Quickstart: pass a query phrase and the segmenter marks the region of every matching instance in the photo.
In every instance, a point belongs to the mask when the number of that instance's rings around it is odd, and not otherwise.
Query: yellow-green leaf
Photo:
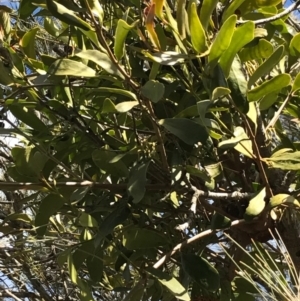
[[[205,52],[208,48],[207,42],[206,35],[198,16],[197,11],[196,3],[194,1],[190,6],[188,13],[190,30],[191,36],[191,40],[193,47],[194,48],[196,52],[200,54]]]

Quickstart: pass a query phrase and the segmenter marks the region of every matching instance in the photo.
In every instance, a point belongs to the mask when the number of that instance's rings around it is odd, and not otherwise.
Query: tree
[[[282,263],[273,262],[268,270],[257,273],[255,255],[262,256],[261,266],[282,256],[282,249],[276,249],[269,240],[281,237],[295,265],[296,275],[300,270],[298,194],[300,161],[299,128],[299,26],[290,14],[300,6],[300,0],[285,8],[279,0],[219,1],[152,0],[142,3],[138,0],[96,1],[92,0],[36,1],[22,0],[16,10],[0,5],[1,42],[0,83],[2,88],[1,113],[3,121],[0,133],[6,137],[18,137],[18,143],[13,148],[1,142],[1,165],[3,176],[0,187],[4,193],[1,205],[1,296],[23,300],[255,300],[256,283],[262,284],[266,291],[273,291],[268,279],[281,289],[290,292],[289,281],[298,286],[296,277],[274,277],[272,269],[283,270],[292,265],[287,256]],[[235,272],[242,262],[248,263],[239,273]],[[283,301],[280,292],[273,296]],[[246,249],[253,257],[247,260]]]

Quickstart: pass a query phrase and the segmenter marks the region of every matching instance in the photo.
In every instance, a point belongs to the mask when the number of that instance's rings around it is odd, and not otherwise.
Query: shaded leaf
[[[155,80],[150,80],[141,88],[141,92],[142,94],[153,102],[156,103],[163,98],[165,90],[165,86],[161,83]]]
[[[89,214],[85,212],[82,212],[80,215],[79,219],[78,220],[79,224],[84,227],[98,227],[98,224],[96,220]]]
[[[213,292],[219,289],[220,285],[220,277],[218,271],[205,259],[201,257],[194,254],[181,254],[181,259],[183,268],[188,275],[196,282],[201,286],[209,291]]]
[[[47,7],[53,16],[67,24],[79,27],[85,30],[93,30],[91,26],[86,22],[80,18],[76,16],[76,14],[71,10],[70,10],[63,5],[55,1],[51,0],[46,0]]]
[[[196,123],[191,120],[182,118],[173,119],[169,118],[170,119],[163,119],[158,122],[163,126],[169,131],[176,136],[186,143],[192,145],[199,142],[205,142],[208,136],[206,129],[202,126]]]
[[[128,192],[131,197],[133,197],[133,202],[136,203],[140,202],[144,196],[144,195],[146,191],[145,187],[146,183],[146,176],[148,168],[150,162],[139,164],[138,164],[131,169],[127,187]]]
[[[165,246],[168,242],[167,238],[159,232],[144,228],[131,227],[129,228],[123,232],[123,245],[129,250],[144,249],[153,248],[161,246]]]
[[[171,294],[177,298],[177,299],[186,301],[190,301],[190,297],[188,293],[184,287],[173,277],[168,274],[157,269],[152,268],[148,267],[150,268],[147,268],[147,272],[154,277],[164,286],[169,290]]]
[[[215,213],[212,218],[211,223],[211,228],[214,229],[222,229],[229,228],[231,225],[231,220],[223,215],[219,214],[220,213]]]
[[[59,195],[50,194],[43,199],[42,200],[35,218],[35,222],[36,232],[37,232],[39,236],[43,236],[45,234],[49,220],[50,216],[56,214],[58,210],[62,207],[65,201],[63,197]]]
[[[35,42],[35,38],[36,34],[40,29],[39,27],[35,27],[24,34],[24,35],[20,41],[20,45],[22,48],[24,52],[29,58],[36,59],[35,46],[36,48]]]

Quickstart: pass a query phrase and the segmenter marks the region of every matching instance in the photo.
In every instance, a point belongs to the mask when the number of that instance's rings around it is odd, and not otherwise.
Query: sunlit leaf
[[[244,217],[248,220],[259,215],[264,209],[266,205],[265,199],[266,195],[266,190],[264,187],[255,197],[251,199],[245,213]]]

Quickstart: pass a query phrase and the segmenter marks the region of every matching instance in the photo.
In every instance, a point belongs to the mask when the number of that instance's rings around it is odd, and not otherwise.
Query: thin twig
[[[212,229],[208,229],[192,237],[177,245],[169,252],[157,261],[153,266],[153,267],[157,269],[158,268],[169,258],[179,250],[181,249],[181,247],[196,241],[199,239],[209,235],[217,231],[218,230]],[[245,222],[245,220],[236,220],[231,223],[230,228],[234,226],[239,225]]]
[[[298,0],[292,4],[286,9],[279,13],[271,17],[266,18],[252,21],[255,25],[260,25],[275,21],[287,15],[293,11],[298,9],[298,7],[300,4],[300,0]],[[236,24],[239,25],[244,24],[250,21],[251,20],[238,20]]]

